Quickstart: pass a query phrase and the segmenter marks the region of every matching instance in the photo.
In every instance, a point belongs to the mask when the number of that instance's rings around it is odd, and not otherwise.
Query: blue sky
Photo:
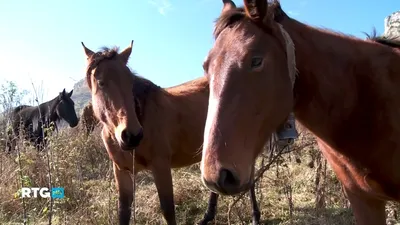
[[[65,87],[69,91],[77,81],[84,78],[85,58],[80,41],[84,42],[86,46],[93,50],[97,50],[103,46],[118,46],[122,49],[128,46],[131,40],[135,42],[129,64],[130,68],[159,85],[165,87],[179,84],[203,75],[202,62],[213,43],[212,32],[214,20],[219,16],[223,1],[215,0],[116,0],[112,1],[78,0],[51,1],[47,0],[28,0],[22,1],[0,0],[0,81],[9,80],[15,81],[21,88],[32,91],[31,80],[37,86],[42,84],[45,100],[52,98]],[[374,25],[379,33],[383,32],[384,17],[400,9],[400,2],[396,0],[365,1],[361,0],[281,0],[282,7],[289,15],[298,20],[315,26],[328,28],[364,38],[363,31],[370,32]],[[242,1],[235,0],[238,6],[242,5]]]

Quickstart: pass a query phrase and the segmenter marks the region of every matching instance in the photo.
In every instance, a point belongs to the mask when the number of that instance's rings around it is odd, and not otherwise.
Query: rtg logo
[[[37,198],[39,192],[40,197],[45,198],[51,198],[49,197],[55,198],[53,199],[60,198],[58,199],[64,198],[64,189],[63,187],[59,187],[51,188],[51,191],[46,187],[41,188],[37,187],[33,187],[27,188],[29,187],[25,187],[21,188],[21,197],[24,198]]]

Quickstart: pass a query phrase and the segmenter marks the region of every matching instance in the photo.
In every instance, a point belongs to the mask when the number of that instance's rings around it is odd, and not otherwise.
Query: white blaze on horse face
[[[114,133],[114,135],[117,140],[119,144],[123,143],[122,138],[122,131],[126,129],[127,126],[124,124],[120,124],[115,128]]]
[[[213,126],[215,123],[216,116],[218,111],[219,100],[215,97],[213,92],[210,87],[210,89],[209,102],[206,123],[205,124],[203,148],[202,154],[201,167],[200,166],[202,177],[204,177],[204,173],[205,161],[209,158],[209,154],[214,154],[209,152],[210,142],[211,137],[212,133],[211,133]],[[207,167],[209,166],[208,164]]]

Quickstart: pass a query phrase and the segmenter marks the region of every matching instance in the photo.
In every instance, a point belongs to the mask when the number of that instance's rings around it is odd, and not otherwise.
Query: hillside
[[[72,98],[75,103],[76,111],[79,112],[80,112],[83,107],[91,100],[91,96],[90,91],[84,79],[82,79],[76,83],[73,88],[74,92],[73,93]]]

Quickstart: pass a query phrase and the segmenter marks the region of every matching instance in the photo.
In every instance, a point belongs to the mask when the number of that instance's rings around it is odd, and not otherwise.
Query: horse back
[[[203,140],[204,130],[208,107],[209,89],[208,81],[204,76],[174,87],[165,89],[169,95],[165,96],[168,107],[165,107],[166,111],[162,114],[167,114],[169,118],[168,120],[164,120],[164,133],[168,135],[169,144],[172,146],[171,152],[172,150],[171,166],[174,168],[187,166],[199,162],[201,159],[201,147]]]

